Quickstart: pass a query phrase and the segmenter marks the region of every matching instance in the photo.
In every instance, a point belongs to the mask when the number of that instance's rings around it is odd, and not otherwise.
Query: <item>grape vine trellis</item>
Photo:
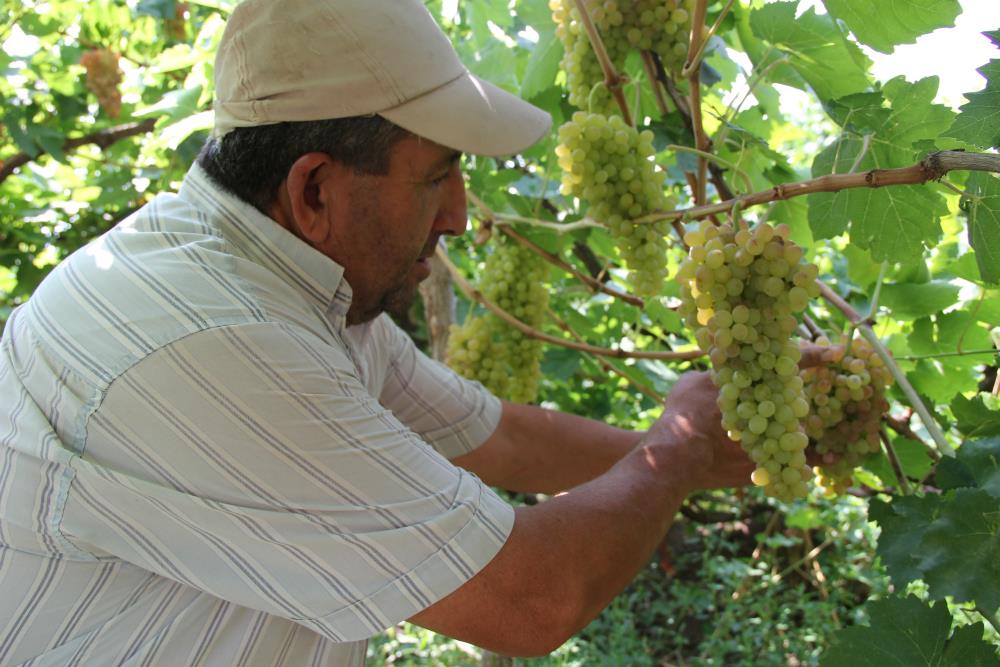
[[[676,311],[678,290],[672,279],[687,249],[681,237],[701,219],[783,223],[821,268],[822,301],[811,303],[802,335],[854,333],[887,355],[896,378],[882,436],[888,472],[865,473],[854,493],[873,495],[871,515],[882,528],[879,552],[899,590],[920,579],[930,600],[949,599],[957,619],[966,614],[995,626],[1000,605],[1000,409],[993,328],[1000,324],[1000,186],[997,176],[1000,138],[1000,58],[979,68],[988,83],[957,112],[935,103],[936,80],[873,82],[860,43],[883,52],[955,20],[958,0],[895,0],[892,13],[867,0],[823,0],[824,14],[789,1],[697,0],[669,20],[699,27],[676,38],[687,48],[681,63],[667,63],[652,49],[625,54],[627,39],[594,54],[588,71],[601,72],[593,104],[610,103],[628,124],[651,132],[664,195],[677,203],[628,221],[644,228],[662,224],[674,231],[662,260],[670,272],[662,291],[639,297],[604,223],[594,219],[585,202],[559,194],[554,135],[524,155],[501,161],[470,158],[467,163],[472,206],[482,229],[528,248],[549,265],[550,305],[540,324],[529,326],[487,299],[470,279],[496,243],[453,242],[449,260],[475,315],[486,311],[548,345],[544,362],[546,399],[567,410],[601,407],[565,387],[584,379],[619,424],[632,427],[669,387],[671,372],[705,364]],[[0,318],[27,297],[52,264],[137,208],[154,192],[175,187],[210,127],[211,56],[232,1],[114,0],[27,1],[0,5],[2,122],[0,138]],[[550,111],[559,125],[570,119],[560,41],[546,0],[462,0],[455,16],[442,19],[469,67]],[[953,630],[946,605],[899,597],[871,604],[870,627],[848,629],[823,664],[864,664],[873,641],[893,648],[905,664],[991,664],[992,649],[982,642],[982,626],[966,625]],[[775,83],[804,91],[823,108],[807,121],[789,122],[778,104]],[[116,62],[121,71],[94,80],[121,90],[90,90],[85,65]],[[904,617],[926,644],[917,658],[891,626]],[[560,0],[588,19],[596,1]],[[578,34],[588,42],[604,38],[597,19]],[[1000,43],[1000,25],[984,26],[994,43]],[[731,54],[741,52],[752,67],[743,71]],[[441,13],[440,0],[427,0],[432,12]],[[85,55],[102,49],[119,57]]]

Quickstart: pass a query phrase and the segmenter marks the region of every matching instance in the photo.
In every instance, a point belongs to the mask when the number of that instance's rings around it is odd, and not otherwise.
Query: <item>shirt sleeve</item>
[[[189,336],[150,355],[116,380],[90,421],[86,453],[78,460],[62,524],[68,538],[99,556],[119,558],[227,600],[300,622],[336,642],[363,639],[415,614],[455,590],[487,564],[503,545],[513,525],[513,509],[471,474],[452,465],[366,391],[344,352],[301,330],[281,323],[256,323],[208,330]]]
[[[500,420],[502,409],[501,402],[480,383],[462,377],[443,364],[431,359],[416,348],[412,340],[387,317],[383,315],[379,322],[382,326],[381,334],[392,356],[389,370],[380,399],[397,417],[434,446],[444,457],[453,458],[473,450],[483,443],[495,430]]]

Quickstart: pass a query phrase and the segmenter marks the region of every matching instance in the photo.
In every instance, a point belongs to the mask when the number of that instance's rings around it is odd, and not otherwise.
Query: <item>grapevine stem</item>
[[[115,142],[152,131],[159,118],[149,118],[140,122],[133,122],[107,128],[79,137],[65,141],[61,148],[65,154],[83,146],[91,144],[96,145],[102,149],[106,149]],[[18,153],[4,160],[0,160],[0,183],[4,180],[18,168],[44,155],[47,151],[39,148],[37,154]]]
[[[436,253],[451,274],[454,281],[468,298],[478,303],[526,336],[571,349],[605,357],[670,360],[690,360],[703,357],[705,353],[700,350],[651,352],[604,348],[551,336],[529,326],[484,297],[481,292],[470,284],[451,261],[441,247],[437,247]]]
[[[982,354],[996,354],[998,350],[992,349],[983,349],[981,350],[975,350],[948,352],[933,353],[917,355],[904,355],[895,357],[899,361],[914,361],[918,360],[975,355]]]
[[[908,422],[904,419],[896,418],[886,413],[882,418],[884,423],[894,430],[896,433],[922,445],[926,450],[929,456],[935,461],[939,461],[942,455],[931,445],[925,442],[918,434],[914,433]]]
[[[866,172],[824,176],[796,183],[778,185],[773,188],[709,205],[701,205],[689,208],[655,213],[632,220],[635,224],[651,224],[659,221],[684,218],[694,220],[729,211],[737,201],[744,208],[805,195],[823,192],[837,192],[848,189],[861,187],[876,188],[894,185],[914,185],[937,179],[952,170],[986,171],[1000,173],[1000,155],[968,153],[959,151],[941,151],[932,154],[919,163],[908,167],[889,169],[876,169]]]
[[[593,290],[606,294],[641,308],[645,305],[644,300],[639,297],[614,289],[599,281],[579,271],[559,257],[548,252],[518,233],[510,226],[504,226],[499,228],[501,232],[509,236],[513,239],[550,263],[564,270],[585,284]]]
[[[650,83],[658,109],[663,116],[669,114],[669,109],[661,82],[658,77],[656,65],[653,54],[647,50],[643,50],[641,55],[642,57],[644,71]]]
[[[773,69],[790,61],[787,57],[783,56],[775,60],[759,71],[755,70],[751,76],[747,78],[747,89],[739,101],[734,98],[728,106],[723,116],[723,123],[716,137],[716,144],[723,145],[729,126],[728,125],[753,93],[754,89],[764,81],[766,75]],[[770,45],[762,57],[763,62],[775,48]]]
[[[868,322],[863,320],[858,312],[829,287],[820,281],[816,281],[822,295],[825,299],[844,314],[872,346],[883,361],[908,399],[912,407],[916,410],[940,453],[946,456],[955,457],[954,449],[946,439],[938,424],[929,411],[883,343],[874,332]]]
[[[665,147],[665,150],[690,153],[704,158],[726,167],[734,171],[744,182],[747,192],[752,191],[752,182],[747,173],[731,162],[709,152],[690,147],[680,145],[670,144]]]
[[[879,274],[871,300],[869,315],[869,319],[874,318],[877,312],[881,289],[884,281],[888,266],[888,261],[883,261],[881,265]]]
[[[808,329],[814,341],[820,337],[826,335],[822,328],[807,314],[803,314],[803,322]]]
[[[779,581],[803,564],[813,559],[834,542],[834,539],[831,537],[809,551],[800,558],[786,567],[779,573],[773,576],[774,580]]]
[[[720,13],[716,20],[703,40],[693,58],[688,60],[681,72],[681,77],[685,78],[689,77],[692,71],[700,66],[704,56],[704,52],[708,43],[712,36],[716,35],[723,21],[734,4],[734,0],[729,0]]]
[[[601,357],[597,357],[596,359],[603,369],[626,380],[629,384],[633,386],[641,393],[657,403],[662,402],[663,398],[654,391],[614,366]],[[559,325],[563,329],[571,335],[577,342],[584,343],[584,339],[563,319],[549,308],[549,314]]]
[[[990,615],[988,611],[981,606],[980,604],[976,604],[975,607],[976,612],[986,620],[993,628],[1000,635],[1000,628],[995,617]]]
[[[991,331],[991,335],[998,353],[1000,353],[1000,328],[996,328]],[[992,392],[992,396],[1000,396],[1000,369],[998,369],[996,375]]]
[[[499,230],[547,261],[565,271],[594,290],[614,297],[641,308],[645,305],[643,299],[638,297],[609,287],[602,282],[582,273],[556,255],[546,251],[508,226],[497,226]],[[480,211],[483,217],[493,226],[496,215],[482,200],[473,193],[467,191],[467,196]]]
[[[690,104],[696,147],[699,151],[707,152],[709,144],[704,128],[702,115],[700,81],[700,68],[695,67],[688,75]],[[697,0],[692,21],[691,34],[687,62],[692,64],[703,42],[702,37],[707,10],[708,0]],[[707,169],[708,161],[702,156],[698,156],[698,169],[693,197],[696,205],[703,205],[706,201],[707,179]]]
[[[888,262],[884,260],[881,264],[879,273],[870,302],[868,315],[865,320],[873,323],[878,310],[878,303],[882,287],[888,267]],[[846,339],[849,346],[854,337],[856,326],[853,320],[850,324]]]
[[[880,429],[880,438],[886,455],[889,461],[895,476],[900,486],[900,489],[903,495],[912,495],[912,489],[893,446],[884,427]]]
[[[862,148],[848,172],[849,173],[855,173],[858,168],[870,149],[872,134],[864,134],[862,142]]]
[[[584,218],[574,222],[566,223],[554,222],[512,214],[496,213],[493,222],[496,227],[518,223],[541,227],[553,230],[560,234],[568,233],[582,229],[593,228],[605,229],[605,226],[589,218]]]
[[[617,103],[622,113],[623,118],[628,126],[634,126],[629,108],[622,89],[623,78],[616,70],[608,54],[602,39],[590,16],[585,0],[574,0],[587,33],[592,47],[605,75],[605,84]]]

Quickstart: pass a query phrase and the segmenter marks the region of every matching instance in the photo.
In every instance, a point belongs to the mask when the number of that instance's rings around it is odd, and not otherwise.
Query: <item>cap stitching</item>
[[[390,112],[395,109],[402,107],[414,102],[434,93],[439,90],[465,77],[472,77],[471,73],[466,69],[463,68],[463,71],[455,77],[441,84],[402,101],[392,107],[386,108],[377,113]]]
[[[395,79],[385,67],[381,66],[379,60],[368,53],[364,43],[351,28],[348,22],[342,20],[342,15],[332,5],[329,9],[335,16],[336,24],[345,37],[345,40],[349,39],[354,46],[365,67],[384,91],[387,87],[391,92],[398,105],[404,100],[403,92],[397,84]]]

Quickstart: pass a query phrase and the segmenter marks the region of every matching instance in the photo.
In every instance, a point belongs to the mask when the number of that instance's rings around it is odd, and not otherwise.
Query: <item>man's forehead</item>
[[[412,135],[403,139],[396,144],[394,151],[394,158],[403,161],[412,167],[423,170],[441,168],[462,158],[463,152],[442,145],[417,135]]]

